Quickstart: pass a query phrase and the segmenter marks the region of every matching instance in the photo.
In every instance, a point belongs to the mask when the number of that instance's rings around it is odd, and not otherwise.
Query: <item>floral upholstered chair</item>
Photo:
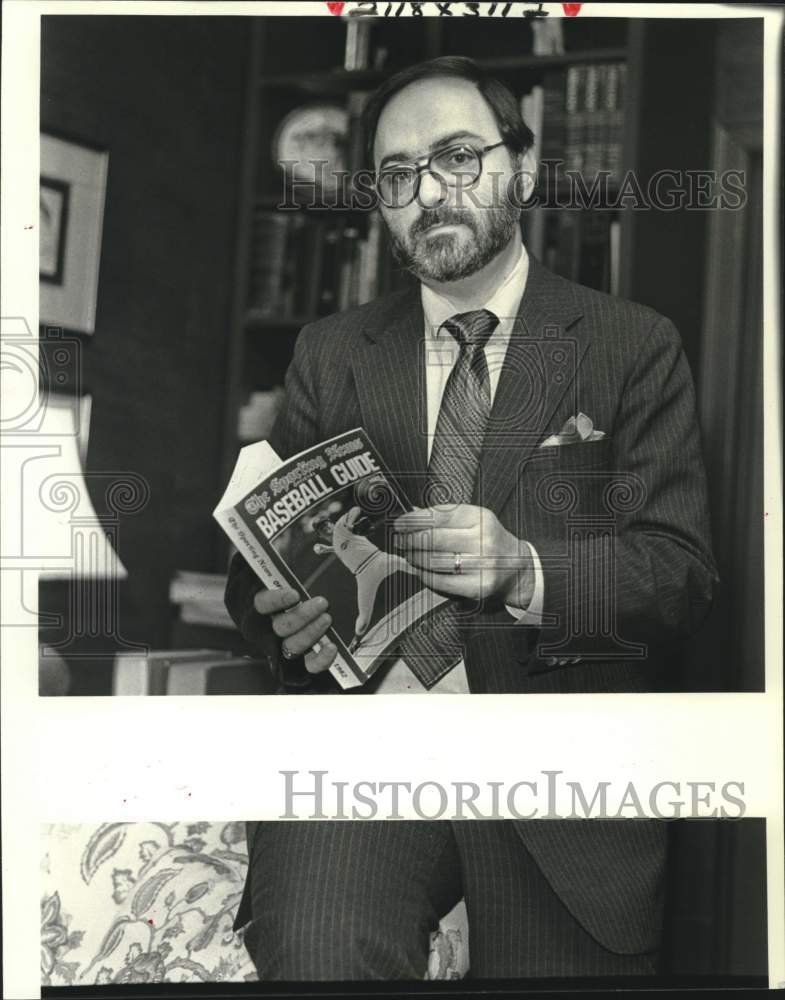
[[[44,826],[41,883],[41,982],[46,986],[174,982],[231,982],[256,980],[255,970],[243,944],[242,933],[233,933],[232,924],[242,893],[247,865],[244,823],[194,822],[190,823],[108,823],[97,826],[56,824]],[[468,963],[465,911],[462,902],[442,923],[432,938],[428,974],[429,979],[456,979],[466,974]]]

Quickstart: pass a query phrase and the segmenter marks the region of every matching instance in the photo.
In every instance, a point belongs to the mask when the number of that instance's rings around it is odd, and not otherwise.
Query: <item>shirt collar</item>
[[[501,320],[492,337],[499,335],[507,338],[514,319],[517,315],[528,277],[529,261],[525,247],[521,243],[521,252],[516,262],[487,301],[472,304],[471,309],[487,309],[495,314]],[[425,284],[421,284],[421,299],[425,321],[426,335],[431,338],[438,338],[441,326],[448,318],[459,312],[469,311],[465,305],[458,307],[449,297],[436,292]]]

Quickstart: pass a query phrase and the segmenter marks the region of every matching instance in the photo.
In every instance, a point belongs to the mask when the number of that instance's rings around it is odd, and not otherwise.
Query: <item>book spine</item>
[[[324,233],[318,310],[318,315],[326,315],[337,310],[337,278],[340,263],[339,246],[340,234],[337,229],[331,228]]]
[[[341,246],[341,262],[339,292],[339,309],[343,310],[351,307],[355,304],[356,288],[356,262],[359,233],[357,227],[349,226],[344,229]]]
[[[565,129],[566,75],[565,71],[554,71],[546,74],[544,81],[543,112],[542,161],[563,161],[565,152]],[[556,179],[556,168],[551,167],[548,172]]]
[[[318,315],[323,258],[325,231],[325,223],[321,220],[315,220],[309,225],[307,238],[308,246],[308,265],[305,277],[303,297],[303,313],[309,317]]]
[[[169,671],[168,685],[168,693],[172,696],[185,696],[202,695],[206,693],[207,685],[207,674],[211,664],[207,662],[192,662],[181,664],[172,664]]]
[[[588,211],[585,215],[581,236],[578,279],[580,283],[604,292],[609,291],[610,216],[607,211]]]
[[[591,65],[586,68],[584,127],[585,142],[584,146],[583,169],[587,179],[592,180],[602,167],[602,149],[604,138],[603,117],[600,102],[600,90],[604,67],[597,65]]]
[[[377,295],[380,244],[381,240],[381,216],[375,212],[369,219],[367,236],[362,245],[361,264],[359,281],[358,304],[362,304],[372,301]]]
[[[235,507],[227,510],[216,511],[214,515],[232,542],[267,588],[272,589],[290,587],[299,592],[305,600],[308,596],[283,561],[278,559],[273,550],[250,538],[245,523]],[[345,657],[339,652],[329,671],[344,690],[362,685],[366,679],[362,672],[349,658]],[[327,634],[338,650],[342,649],[343,643],[331,627]]]
[[[620,255],[621,243],[621,224],[619,220],[615,219],[610,223],[609,240],[609,290],[611,295],[617,296],[621,294],[621,282],[620,278],[621,270],[621,259]]]
[[[613,64],[608,67],[608,75],[606,87],[606,107],[607,119],[606,142],[606,167],[610,172],[612,181],[620,183],[622,170],[623,154],[624,96],[627,67],[623,64]]]
[[[587,67],[583,65],[573,65],[567,70],[565,97],[565,127],[564,150],[565,168],[569,170],[580,171],[584,168],[585,154],[586,112]]]
[[[344,59],[344,70],[353,71],[367,69],[370,49],[370,33],[371,25],[360,18],[348,19]]]
[[[116,656],[114,663],[112,694],[118,696],[144,696],[149,694],[149,663],[146,656],[133,656],[125,654]]]
[[[554,265],[556,272],[562,276],[574,281],[578,280],[580,227],[579,213],[574,210],[563,210],[558,213],[558,231]]]
[[[288,225],[288,218],[273,211],[263,211],[258,213],[255,222],[254,244],[251,264],[250,297],[249,305],[257,308],[267,315],[274,313],[280,308],[283,287]]]

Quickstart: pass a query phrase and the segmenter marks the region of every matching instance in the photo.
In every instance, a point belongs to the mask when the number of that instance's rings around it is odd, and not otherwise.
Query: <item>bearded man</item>
[[[310,324],[301,331],[286,381],[286,400],[271,441],[284,458],[356,426],[364,426],[415,509],[397,520],[398,549],[427,585],[450,598],[429,629],[405,635],[396,654],[363,691],[370,693],[535,693],[644,692],[656,689],[674,644],[693,632],[709,611],[716,574],[710,548],[705,483],[691,376],[673,323],[650,309],[576,285],[551,273],[528,254],[521,239],[520,208],[534,187],[533,137],[511,92],[466,58],[446,57],[409,68],[385,81],[366,106],[366,124],[379,204],[397,259],[419,279],[419,286]],[[471,975],[482,977],[637,975],[654,973],[659,948],[665,851],[665,824],[648,821],[458,822],[249,823],[250,878],[238,918],[262,979],[419,979],[426,970],[429,932],[459,897],[467,902]],[[337,651],[322,639],[331,619],[323,597],[300,603],[295,591],[267,591],[238,556],[227,584],[227,607],[252,648],[272,657],[284,691],[332,690],[327,670]]]

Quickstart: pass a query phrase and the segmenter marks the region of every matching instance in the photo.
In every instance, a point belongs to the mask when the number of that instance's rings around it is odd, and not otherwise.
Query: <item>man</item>
[[[367,104],[366,122],[380,206],[397,258],[420,279],[420,287],[311,324],[302,330],[287,378],[286,402],[271,442],[284,457],[357,425],[364,426],[416,509],[396,522],[399,550],[428,586],[452,598],[428,629],[405,635],[394,661],[371,685],[377,693],[419,691],[497,693],[643,691],[654,689],[675,641],[695,630],[709,608],[715,576],[709,541],[704,479],[690,374],[673,324],[646,307],[617,300],[554,276],[528,255],[521,241],[518,207],[533,189],[532,137],[511,94],[466,59],[447,57],[405,70],[388,80]],[[246,937],[262,978],[411,978],[424,974],[428,928],[463,893],[469,914],[471,974],[481,976],[598,975],[653,972],[659,937],[666,832],[653,822],[471,822],[461,823],[249,824],[250,875],[239,923],[252,918]],[[271,653],[285,690],[326,690],[333,649],[321,639],[330,622],[326,601],[263,590],[250,570],[235,557],[227,587],[227,607],[250,643]]]

